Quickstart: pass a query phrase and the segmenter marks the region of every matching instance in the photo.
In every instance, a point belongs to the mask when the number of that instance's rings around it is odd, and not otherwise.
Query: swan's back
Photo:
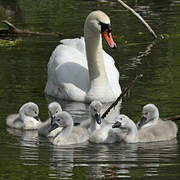
[[[48,65],[48,78],[47,83],[45,89],[46,94],[61,98],[62,99],[69,99],[77,101],[85,101],[85,96],[88,91],[90,86],[89,73],[88,69],[86,53],[84,37],[79,38],[71,39],[66,39],[59,41],[63,44],[58,45],[51,55]],[[105,69],[107,75],[108,81],[115,95],[117,96],[121,93],[121,89],[119,83],[119,73],[114,64],[113,58],[103,50],[103,53]]]
[[[88,140],[89,136],[87,129],[83,128],[79,126],[75,127],[73,125],[73,120],[71,116],[68,112],[63,111],[61,112],[56,114],[51,125],[51,130],[49,131],[55,130],[58,128],[62,128],[62,130],[60,130],[54,138],[52,142],[55,145],[60,145],[77,144],[82,143]]]
[[[77,127],[73,127],[71,136],[68,138],[68,142],[73,144],[77,144],[85,142],[89,139],[89,135],[87,129],[79,127],[78,125]]]
[[[14,128],[18,129],[17,128],[21,129],[23,126],[23,121],[20,119],[19,114],[10,114],[12,115],[8,115],[6,119],[6,125],[9,127]]]
[[[158,123],[156,125],[148,126],[150,127],[143,128],[138,131],[139,138],[139,142],[147,142],[160,141],[164,141],[174,139],[177,135],[177,130],[178,132],[177,126],[174,122],[170,121],[163,121],[159,119]]]
[[[117,137],[119,129],[112,129],[112,125],[108,124],[110,125],[106,125],[101,128],[96,130],[90,135],[89,140],[90,142],[99,144],[100,143],[106,143],[104,144],[110,143],[114,143],[118,141],[118,135]]]
[[[24,104],[20,107],[18,114],[14,114],[7,116],[6,121],[6,125],[11,128],[22,129],[30,130],[31,129],[38,129],[38,128],[41,123],[41,122],[38,116],[39,114],[39,110],[38,106],[34,103],[33,102],[29,102]]]

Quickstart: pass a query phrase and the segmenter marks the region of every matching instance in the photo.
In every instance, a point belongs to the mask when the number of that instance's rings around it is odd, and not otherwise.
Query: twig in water
[[[117,0],[120,4],[131,12],[139,19],[141,19],[139,20],[143,23],[153,36],[155,40],[156,38],[157,40],[157,35],[156,34],[144,19],[136,12],[134,11],[136,10],[134,10],[126,4],[121,0]]]
[[[47,36],[58,37],[63,35],[64,34],[56,33],[47,33],[33,32],[26,30],[22,30],[17,28],[12,24],[6,20],[2,21],[2,23],[6,24],[8,27],[8,29],[6,29],[0,30],[0,34],[6,36],[18,35],[25,36]]]
[[[116,100],[116,101],[112,103],[108,109],[102,114],[101,118],[104,119],[106,116],[110,111],[113,107],[115,107],[122,98],[128,91],[129,89],[133,87],[134,83],[138,80],[137,79],[143,76],[142,74],[138,75],[137,75],[133,81],[129,84],[127,88],[125,88],[125,89]]]
[[[180,115],[175,115],[177,116],[170,117],[163,120],[168,120],[175,121],[180,120]]]

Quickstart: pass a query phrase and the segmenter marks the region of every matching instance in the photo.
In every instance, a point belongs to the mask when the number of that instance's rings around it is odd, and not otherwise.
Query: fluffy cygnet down
[[[52,143],[55,145],[62,145],[77,144],[82,143],[88,140],[89,139],[89,135],[87,129],[83,128],[79,126],[73,126],[73,120],[70,114],[64,111],[61,112],[55,115],[49,131],[50,132],[59,127],[63,128],[62,129],[61,131],[60,129],[56,136],[52,139]]]
[[[6,125],[11,128],[22,129],[27,130],[31,130],[38,129],[41,123],[41,122],[38,115],[39,115],[39,110],[38,106],[34,103],[32,102],[28,102],[21,106],[21,107],[18,114],[14,114],[10,115],[6,118]]]

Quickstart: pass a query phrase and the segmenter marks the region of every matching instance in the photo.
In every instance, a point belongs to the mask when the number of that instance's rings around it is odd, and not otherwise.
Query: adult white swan
[[[45,89],[45,93],[49,95],[63,99],[75,101],[87,102],[91,102],[93,100],[99,100],[104,103],[113,101],[118,97],[121,92],[119,81],[119,73],[114,64],[113,58],[104,51],[102,47],[102,33],[111,48],[117,47],[112,38],[110,20],[108,16],[103,12],[98,10],[92,12],[87,16],[84,27],[84,38],[69,39],[65,39],[61,41],[62,44],[58,45],[52,54],[49,61],[48,66],[48,74],[47,83]]]

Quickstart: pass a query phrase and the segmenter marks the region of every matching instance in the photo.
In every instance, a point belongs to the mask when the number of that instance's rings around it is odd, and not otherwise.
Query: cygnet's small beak
[[[120,128],[121,126],[121,122],[118,121],[116,122],[112,125],[112,128]]]
[[[51,125],[48,131],[50,132],[59,127],[58,126],[56,123],[55,123],[51,121]]]
[[[101,124],[101,118],[99,113],[96,113],[95,115],[95,119],[97,123],[97,124]]]
[[[40,120],[39,116],[34,116],[33,118],[37,120],[37,121],[41,121]]]
[[[144,125],[147,119],[147,118],[143,116],[139,122],[138,121],[137,128],[139,129]]]
[[[111,31],[110,33],[107,28],[104,32],[103,30],[103,35],[106,41],[110,47],[114,49],[115,48],[117,48],[117,46],[112,37]]]

